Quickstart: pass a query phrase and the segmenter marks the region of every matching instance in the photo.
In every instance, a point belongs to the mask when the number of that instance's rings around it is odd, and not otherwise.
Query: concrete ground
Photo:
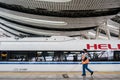
[[[66,72],[0,72],[0,80],[120,80],[120,72],[94,72],[94,74],[92,77],[88,72],[86,76],[81,76],[81,72],[68,72],[70,73]]]

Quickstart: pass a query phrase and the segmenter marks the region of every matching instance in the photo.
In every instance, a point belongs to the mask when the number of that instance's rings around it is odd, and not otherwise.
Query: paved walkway
[[[55,73],[51,72],[0,72],[0,80],[120,80],[120,72],[95,72],[93,76],[91,76],[88,72],[87,76],[81,76],[81,73],[77,72],[77,73],[75,72],[67,73],[67,76],[65,72],[64,73],[60,72],[53,72]]]

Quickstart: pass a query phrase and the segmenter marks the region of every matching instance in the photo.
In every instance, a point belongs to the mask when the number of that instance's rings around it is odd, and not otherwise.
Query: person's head
[[[83,49],[84,52],[87,52],[87,49]]]

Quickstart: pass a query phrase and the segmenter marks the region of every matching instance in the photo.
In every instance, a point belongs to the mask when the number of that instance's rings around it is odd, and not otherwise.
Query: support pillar
[[[96,32],[95,39],[97,39],[99,37],[100,31],[101,30],[105,31],[105,33],[108,39],[110,40],[111,38],[109,27],[107,25],[107,21],[108,20],[104,21],[104,23],[98,26]]]
[[[120,24],[119,27],[119,34],[118,38],[120,41]]]

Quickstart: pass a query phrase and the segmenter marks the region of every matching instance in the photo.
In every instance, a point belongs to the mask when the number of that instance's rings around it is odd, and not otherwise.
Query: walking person
[[[86,76],[86,70],[88,70],[91,74],[92,76],[94,72],[88,68],[89,61],[89,57],[88,54],[87,49],[83,49],[84,53],[82,56],[82,76]]]

